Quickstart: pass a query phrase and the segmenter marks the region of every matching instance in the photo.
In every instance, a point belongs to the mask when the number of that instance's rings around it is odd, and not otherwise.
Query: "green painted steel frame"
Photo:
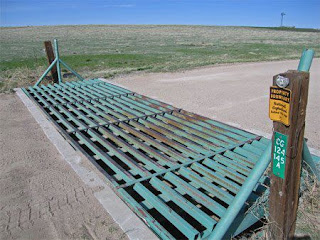
[[[242,188],[263,151],[267,146],[268,140],[261,137],[207,118],[194,114],[108,83],[97,80],[82,81],[36,86],[22,90],[37,103],[75,148],[83,152],[111,182],[115,191],[128,205],[139,216],[163,239],[169,239],[182,237],[192,239],[207,237],[232,205],[234,199]],[[245,212],[267,187],[263,184],[267,178],[262,177],[242,207]],[[248,221],[244,221],[234,232],[246,229]]]
[[[70,67],[62,60],[60,58],[57,39],[54,39],[55,55],[56,56],[54,60],[49,66],[46,70],[38,80],[35,84],[34,87],[38,86],[43,80],[47,75],[52,68],[53,68],[55,64],[57,68],[58,78],[58,82],[61,83],[62,83],[61,67],[60,64],[61,64],[72,73],[80,80],[84,80],[82,76],[80,75]]]
[[[298,67],[298,71],[300,71],[309,72],[312,62],[314,56],[314,52],[315,53],[313,49],[304,49],[302,53]]]
[[[319,181],[320,181],[320,174],[319,167],[317,167],[316,160],[320,157],[313,156],[311,155],[305,140],[304,139],[303,148],[303,158]],[[298,71],[300,71],[309,72],[312,62],[313,58],[315,53],[313,49],[305,49],[302,54],[298,67]]]

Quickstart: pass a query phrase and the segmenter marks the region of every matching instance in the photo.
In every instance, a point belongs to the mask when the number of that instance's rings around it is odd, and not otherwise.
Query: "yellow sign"
[[[284,88],[277,87],[273,86],[270,87],[269,109],[269,118],[274,121],[280,122],[288,126],[290,125],[290,108],[291,90]]]

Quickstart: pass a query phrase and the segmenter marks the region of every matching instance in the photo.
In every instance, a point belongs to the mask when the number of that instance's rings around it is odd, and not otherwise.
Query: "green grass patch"
[[[320,31],[304,29],[235,27],[174,25],[170,26],[160,25],[78,25],[76,26],[54,26],[11,28],[1,28],[0,51],[0,82],[4,82],[0,91],[7,91],[12,86],[25,86],[36,81],[48,65],[43,48],[43,41],[57,38],[59,41],[61,58],[73,68],[85,77],[111,77],[121,74],[141,71],[156,72],[173,71],[222,63],[252,62],[291,59],[299,59],[303,48],[313,48],[316,52],[315,57],[319,56],[320,48]],[[64,68],[63,73],[68,73]]]
[[[44,58],[37,58],[33,59],[27,59],[21,60],[5,61],[1,62],[0,67],[0,71],[6,71],[21,68],[25,68],[34,69],[39,66],[44,66],[47,64],[47,60]]]
[[[150,68],[152,64],[158,64],[165,61],[164,60],[168,57],[164,57],[155,55],[131,54],[105,54],[101,55],[82,55],[64,56],[63,60],[76,69],[87,68],[91,70],[105,68],[137,68],[137,70],[142,70]],[[1,62],[0,71],[5,71],[13,69],[22,68],[27,68],[34,69],[40,66],[44,66],[44,67],[48,65],[46,58],[42,58],[17,60]]]

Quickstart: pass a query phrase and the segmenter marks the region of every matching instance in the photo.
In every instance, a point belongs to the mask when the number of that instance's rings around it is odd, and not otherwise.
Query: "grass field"
[[[1,28],[0,49],[0,91],[4,92],[16,87],[32,84],[41,74],[47,64],[44,54],[43,41],[55,38],[59,40],[61,56],[70,65],[86,77],[110,77],[119,74],[141,71],[157,72],[162,71],[172,71],[222,63],[249,62],[274,60],[293,59],[298,58],[305,47],[313,48],[316,52],[320,52],[320,31],[311,29],[231,27],[205,26],[169,26],[147,25],[85,25],[81,26],[54,26]]]

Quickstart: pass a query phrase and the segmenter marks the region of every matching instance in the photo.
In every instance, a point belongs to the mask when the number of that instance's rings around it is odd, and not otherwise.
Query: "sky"
[[[98,24],[168,24],[201,25],[247,26],[280,26],[281,11],[287,14],[284,17],[284,25],[306,28],[320,28],[320,0],[210,0],[110,0],[53,0],[49,1],[45,0],[0,0],[1,6],[0,26],[57,25]]]

